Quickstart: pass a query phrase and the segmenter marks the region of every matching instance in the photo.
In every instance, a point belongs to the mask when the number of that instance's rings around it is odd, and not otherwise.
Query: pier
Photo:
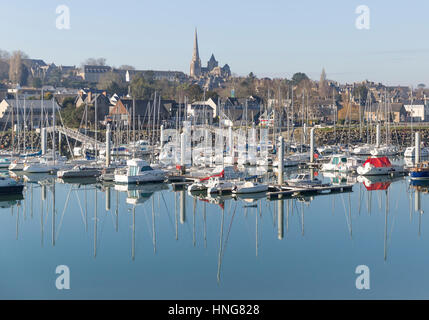
[[[340,185],[336,186],[328,185],[315,186],[301,187],[294,187],[274,185],[269,186],[269,191],[267,195],[268,200],[282,199],[308,195],[317,195],[339,193],[343,193],[352,192],[353,185],[349,184],[350,185]]]

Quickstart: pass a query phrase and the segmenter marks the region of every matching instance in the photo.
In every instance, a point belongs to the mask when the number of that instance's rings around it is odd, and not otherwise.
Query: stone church
[[[224,78],[227,78],[231,76],[230,66],[226,63],[223,67],[219,67],[218,62],[215,58],[213,54],[211,55],[210,59],[207,63],[207,67],[202,67],[201,62],[199,55],[198,43],[197,34],[197,30],[195,30],[194,41],[194,45],[192,58],[190,66],[190,75],[192,78],[196,78],[212,76]]]

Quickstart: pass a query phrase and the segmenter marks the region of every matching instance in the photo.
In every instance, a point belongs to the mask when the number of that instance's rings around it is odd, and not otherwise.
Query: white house
[[[424,101],[414,101],[412,104],[409,102],[404,105],[405,111],[409,114],[410,120],[418,122],[429,121],[429,104]]]
[[[192,109],[197,109],[195,108],[202,109],[211,109],[212,117],[215,118],[218,116],[218,107],[216,103],[214,102],[212,98],[210,98],[206,101],[201,101],[193,102],[192,104],[188,104],[187,109],[187,114],[189,115],[193,113]]]

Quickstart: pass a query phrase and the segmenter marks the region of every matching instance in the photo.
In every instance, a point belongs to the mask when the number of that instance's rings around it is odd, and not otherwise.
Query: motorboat
[[[197,181],[188,186],[188,191],[191,192],[202,192],[207,190],[209,186],[208,182],[212,179],[216,178],[229,179],[235,179],[239,178],[241,173],[237,171],[235,167],[231,166],[225,166],[227,167],[220,166],[216,166],[213,170],[209,176],[201,178]]]
[[[269,185],[251,181],[247,181],[242,184],[237,184],[233,187],[232,192],[232,193],[237,194],[245,194],[256,193],[267,192],[268,190],[268,186]]]
[[[7,177],[4,177],[0,176],[0,194],[3,195],[17,194],[22,193],[24,186],[24,185],[11,178]]]
[[[189,185],[188,186],[188,192],[192,193],[193,192],[203,192],[207,190],[208,186],[206,181],[195,181],[195,182]]]
[[[417,164],[415,167],[411,168],[409,174],[412,180],[429,180],[429,161],[425,161]]]
[[[145,161],[141,159],[135,158],[133,159],[127,160],[127,165],[125,168],[116,170],[114,176],[114,183],[120,183],[131,184],[153,182],[163,182],[166,178],[165,172],[160,169],[154,169]]]
[[[333,155],[328,163],[324,163],[321,168],[322,171],[327,172],[352,172],[356,171],[358,167],[364,163],[365,162],[361,159],[357,157],[353,157],[341,155]]]
[[[322,186],[322,182],[319,178],[315,177],[310,177],[312,176],[308,173],[299,173],[291,179],[287,180],[287,182],[286,182],[288,186],[299,187]]]
[[[213,177],[215,178],[210,178],[207,183],[207,193],[210,194],[216,194],[231,193],[234,186],[235,185],[231,182],[227,181],[222,178],[218,177]]]
[[[399,171],[397,167],[393,167],[390,161],[387,157],[370,157],[365,161],[363,165],[358,167],[356,172],[360,175],[366,176],[377,175],[386,175]]]
[[[51,155],[45,155],[40,158],[40,161],[36,162],[26,162],[24,166],[23,171],[27,173],[42,173],[55,172],[65,167],[67,158],[62,156],[59,156],[55,158]]]
[[[100,169],[96,167],[90,166],[86,166],[76,165],[78,166],[74,166],[72,169],[66,170],[60,170],[56,173],[58,178],[66,179],[68,178],[99,177],[101,173]]]

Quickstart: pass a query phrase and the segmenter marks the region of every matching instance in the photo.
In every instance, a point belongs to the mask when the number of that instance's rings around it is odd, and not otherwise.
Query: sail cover
[[[379,168],[382,167],[391,167],[391,164],[388,158],[386,157],[371,157],[373,158],[368,158],[365,162],[363,166],[364,166],[368,163],[369,163],[375,167]]]

